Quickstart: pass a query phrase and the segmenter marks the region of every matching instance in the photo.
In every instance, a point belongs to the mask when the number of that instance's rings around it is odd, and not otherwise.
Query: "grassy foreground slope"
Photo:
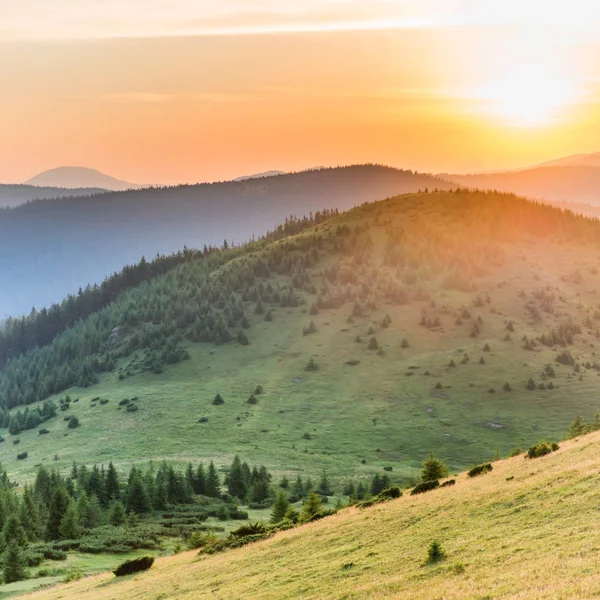
[[[150,572],[117,580],[109,573],[28,596],[36,600],[83,598],[87,600],[191,600],[197,598],[255,598],[281,600],[287,598],[380,598],[443,599],[596,598],[600,587],[597,565],[600,555],[597,538],[600,495],[597,480],[600,467],[600,434],[596,433],[561,445],[559,452],[533,460],[524,460],[522,455],[494,463],[493,472],[471,480],[461,473],[454,487],[440,489],[418,496],[408,496],[365,510],[351,508],[317,522],[278,534],[272,539],[210,557],[189,553],[158,559]],[[433,565],[424,565],[430,541],[439,540],[447,558]]]
[[[357,208],[301,234],[235,260],[210,276],[213,282],[240,267],[245,274],[258,261],[269,264],[268,273],[256,277],[251,284],[229,289],[226,296],[243,309],[251,327],[246,330],[250,345],[191,343],[188,328],[179,330],[192,360],[166,366],[161,374],[138,370],[141,351],[118,359],[116,370],[99,375],[99,384],[64,391],[80,401],[43,425],[50,433],[41,436],[36,428],[12,436],[1,430],[0,459],[14,478],[30,476],[37,464],[67,468],[73,463],[114,463],[122,469],[135,462],[165,459],[178,462],[214,460],[218,466],[228,465],[236,453],[277,473],[318,475],[325,468],[332,477],[368,477],[392,466],[392,479],[403,481],[417,474],[422,459],[432,447],[455,470],[508,453],[516,442],[525,448],[542,438],[560,439],[577,413],[588,419],[598,410],[599,366],[596,354],[600,324],[597,263],[600,252],[600,223],[510,196],[495,194],[443,192],[402,196]],[[117,302],[144,317],[144,301],[163,307],[175,305],[196,288],[191,266],[176,269],[163,286],[171,296],[156,296],[159,284],[127,292]],[[292,289],[302,302],[294,308],[265,300],[264,311],[272,310],[272,322],[256,312],[257,289]],[[107,311],[105,340],[123,311]],[[119,401],[137,395],[138,411],[126,412]],[[265,389],[253,406],[246,402],[258,384]],[[81,426],[70,430],[62,418],[77,415]],[[85,323],[64,335],[85,335]],[[277,268],[274,255],[290,266],[285,272]],[[317,363],[317,371],[304,371],[311,357]],[[216,392],[224,396],[224,405],[212,405]],[[317,331],[302,335],[312,320]],[[17,460],[17,452],[29,452],[26,460]],[[186,283],[181,293],[175,284],[182,278]],[[109,403],[92,402],[99,396]]]

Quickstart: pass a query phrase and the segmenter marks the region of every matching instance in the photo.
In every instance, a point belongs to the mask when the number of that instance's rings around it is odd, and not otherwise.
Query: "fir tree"
[[[220,497],[220,487],[221,485],[219,476],[213,462],[212,460],[209,466],[206,483],[206,495],[210,497]]]
[[[72,500],[71,500],[67,509],[62,518],[59,529],[61,537],[64,539],[74,540],[79,538],[81,534],[80,516],[78,512],[76,503]]]
[[[127,507],[128,511],[138,514],[147,513],[151,511],[152,507],[151,501],[146,487],[140,476],[136,473],[128,487],[127,494]]]
[[[436,480],[448,476],[448,469],[442,461],[436,458],[434,452],[431,450],[429,457],[424,461],[421,473],[421,478],[423,482]]]
[[[314,491],[310,491],[307,496],[302,506],[301,519],[304,522],[308,522],[321,511],[322,507],[322,502],[320,497]]]
[[[46,540],[57,540],[61,538],[60,528],[62,519],[69,506],[70,500],[68,495],[64,487],[60,486],[55,491],[50,503],[48,517],[46,527]]]
[[[120,488],[118,474],[112,462],[110,462],[106,474],[105,485],[106,495],[107,501],[119,499],[120,497]]]
[[[125,509],[121,501],[115,500],[112,504],[109,511],[109,523],[115,526],[119,526],[124,524],[126,520],[126,514]]]
[[[270,520],[274,524],[280,523],[284,519],[287,512],[290,506],[290,502],[288,500],[286,495],[283,491],[279,491],[276,496],[275,501],[272,508]]]
[[[6,584],[22,580],[26,578],[26,569],[25,571],[26,562],[20,547],[16,541],[12,539],[9,543],[3,555],[3,582]]]

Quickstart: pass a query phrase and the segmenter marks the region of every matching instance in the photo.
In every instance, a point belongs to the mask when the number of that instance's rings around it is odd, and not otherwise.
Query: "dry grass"
[[[264,599],[329,598],[417,598],[424,599],[593,598],[600,592],[599,558],[600,454],[600,434],[596,433],[564,444],[556,454],[529,461],[520,456],[495,463],[492,473],[471,480],[460,474],[456,486],[415,497],[406,496],[388,504],[361,511],[351,508],[327,519],[280,534],[270,540],[212,557],[198,557],[195,551],[157,560],[151,572],[118,580],[108,573],[27,596],[37,600],[80,598],[88,600],[158,600],[259,598]],[[448,557],[434,566],[424,566],[429,542],[439,539]]]

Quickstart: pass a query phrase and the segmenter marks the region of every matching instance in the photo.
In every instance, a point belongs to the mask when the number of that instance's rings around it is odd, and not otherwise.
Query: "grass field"
[[[272,599],[321,598],[358,599],[362,598],[461,599],[577,599],[597,597],[600,590],[598,532],[600,433],[563,443],[557,452],[538,459],[524,460],[522,455],[496,462],[492,472],[471,480],[461,473],[454,487],[435,490],[419,496],[408,496],[365,510],[350,508],[318,522],[277,534],[275,538],[213,556],[198,556],[195,551],[157,560],[150,572],[120,579],[106,573],[28,596],[36,600],[83,598],[87,600],[191,600],[197,598],[251,598]],[[446,558],[434,564],[426,564],[428,546],[434,539],[440,542]]]
[[[433,448],[455,471],[509,452],[516,442],[524,447],[543,437],[560,439],[577,413],[590,418],[598,409],[597,395],[600,388],[598,371],[555,365],[559,349],[539,345],[533,352],[523,349],[523,336],[536,337],[567,320],[582,322],[598,307],[598,275],[594,268],[600,251],[596,246],[527,239],[503,244],[504,260],[477,279],[477,290],[465,292],[445,289],[431,279],[427,299],[411,298],[407,305],[381,305],[368,316],[348,323],[351,305],[309,316],[311,297],[303,308],[289,309],[274,307],[274,321],[266,322],[248,306],[250,346],[189,344],[191,360],[169,367],[160,375],[144,373],[119,381],[114,373],[87,389],[70,389],[69,394],[80,401],[45,425],[51,433],[40,436],[36,430],[21,432],[18,447],[4,430],[5,443],[0,444],[0,460],[14,478],[29,479],[37,464],[67,468],[73,463],[114,463],[123,470],[135,462],[168,460],[180,463],[214,460],[219,467],[228,465],[236,452],[252,464],[265,464],[273,473],[317,477],[324,469],[335,478],[370,475],[392,466],[391,477],[403,482],[415,476],[425,455]],[[596,330],[586,326],[569,349],[581,364],[595,360]],[[373,205],[339,216],[337,224],[370,223],[377,250],[383,252]],[[535,322],[524,304],[546,287],[556,296],[554,311]],[[530,376],[539,383],[546,364],[555,364],[554,390],[525,389]],[[411,195],[380,204],[396,211],[395,218],[410,216]],[[434,300],[442,325],[433,330],[418,326],[423,311],[430,311]],[[119,404],[120,399],[138,396],[139,411],[129,414]],[[384,354],[367,350],[371,325]],[[258,384],[265,387],[257,405],[246,404],[248,397]],[[62,417],[75,414],[82,424],[77,430],[68,429]],[[479,315],[483,321],[478,338],[470,338],[471,327]],[[467,307],[472,317],[457,325],[454,314]],[[313,319],[317,332],[304,336],[301,329]],[[313,356],[319,370],[306,373],[305,366]],[[218,391],[226,401],[221,407],[210,404]],[[391,315],[391,326],[383,329],[379,323],[385,314]],[[510,341],[505,340],[508,320],[515,325]],[[91,406],[91,399],[100,395],[110,402]],[[29,458],[18,461],[15,456],[26,449]],[[330,263],[315,268],[315,278]],[[401,348],[402,338],[409,340],[409,348]],[[460,364],[467,353],[469,364]],[[513,389],[504,392],[506,381]],[[571,277],[576,268],[581,276]],[[197,422],[204,415],[208,423]]]

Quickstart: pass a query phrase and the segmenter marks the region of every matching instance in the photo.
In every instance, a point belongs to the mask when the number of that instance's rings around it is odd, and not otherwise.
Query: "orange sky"
[[[0,9],[0,182],[20,182],[45,169],[62,165],[86,165],[133,182],[164,183],[223,179],[270,169],[294,170],[319,165],[377,162],[429,171],[458,171],[521,166],[572,153],[600,151],[600,39],[600,8],[584,0],[565,2],[462,0],[425,0],[421,2],[333,0],[276,3],[271,0],[255,1],[250,13],[242,0],[203,1],[115,0],[1,0]]]

